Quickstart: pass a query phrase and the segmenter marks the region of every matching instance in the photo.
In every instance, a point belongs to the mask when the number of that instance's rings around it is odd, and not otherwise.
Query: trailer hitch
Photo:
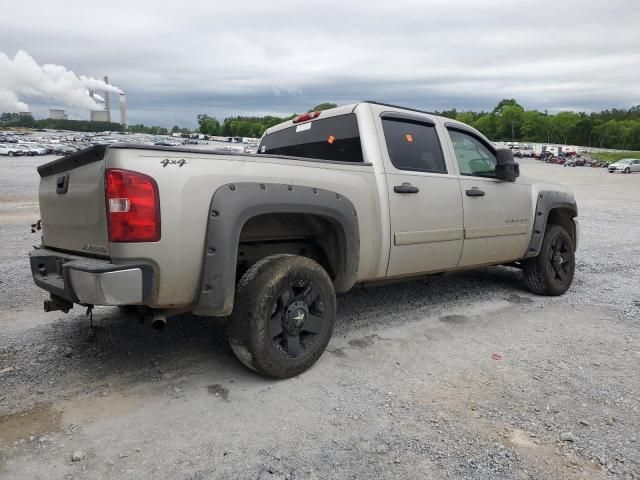
[[[67,314],[72,307],[73,309],[73,303],[69,301],[57,296],[52,294],[50,299],[44,301],[44,311],[47,312],[57,311],[61,311]]]

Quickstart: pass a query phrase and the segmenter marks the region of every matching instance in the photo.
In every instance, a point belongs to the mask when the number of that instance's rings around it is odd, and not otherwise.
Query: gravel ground
[[[32,285],[25,255],[38,238],[29,232],[29,224],[38,218],[36,196],[38,179],[33,167],[47,159],[0,159],[0,478],[72,478],[263,479],[480,478],[485,479],[640,478],[640,243],[640,175],[609,175],[604,169],[568,168],[522,160],[524,174],[565,184],[573,189],[579,202],[582,236],[573,288],[560,298],[537,297],[524,290],[519,270],[499,267],[400,284],[362,288],[340,297],[337,330],[325,356],[306,374],[286,381],[268,381],[243,368],[233,357],[218,322],[186,315],[171,320],[166,331],[156,332],[111,308],[96,309],[97,341],[89,342],[87,320],[77,307],[68,315],[39,311],[44,295]]]

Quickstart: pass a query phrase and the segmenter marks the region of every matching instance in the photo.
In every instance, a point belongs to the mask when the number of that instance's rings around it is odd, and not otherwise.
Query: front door
[[[463,237],[462,200],[458,178],[447,167],[435,125],[429,118],[416,118],[391,114],[383,114],[381,119],[388,155],[385,168],[389,199],[391,236],[391,248],[387,276],[394,276],[448,270],[456,267],[462,250]]]
[[[464,244],[460,263],[460,267],[506,262],[521,259],[524,255],[529,243],[533,212],[530,185],[520,182],[510,182],[497,179],[495,174],[496,158],[494,149],[480,137],[469,131],[448,128],[452,149],[458,165],[464,213]]]

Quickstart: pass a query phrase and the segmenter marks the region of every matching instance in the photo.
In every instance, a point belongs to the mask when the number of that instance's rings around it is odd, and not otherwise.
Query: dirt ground
[[[26,255],[39,236],[30,233],[29,224],[38,218],[36,165],[49,159],[0,159],[0,478],[5,479],[149,479],[333,479],[414,478],[559,479],[640,478],[640,175],[609,175],[605,169],[567,168],[523,159],[522,174],[568,185],[577,194],[582,233],[573,288],[560,298],[537,297],[524,289],[518,269],[499,267],[400,284],[357,289],[339,298],[338,327],[326,353],[310,371],[286,381],[265,380],[238,364],[226,343],[223,328],[217,321],[185,315],[171,320],[165,332],[154,331],[112,307],[96,309],[97,341],[88,342],[88,321],[77,306],[69,314],[41,312],[44,294],[32,284]]]

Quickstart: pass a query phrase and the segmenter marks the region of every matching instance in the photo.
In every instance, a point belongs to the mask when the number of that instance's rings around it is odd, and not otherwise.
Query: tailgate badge
[[[93,252],[98,253],[106,253],[107,251],[106,247],[101,245],[87,244],[82,245],[82,249],[85,251]]]

